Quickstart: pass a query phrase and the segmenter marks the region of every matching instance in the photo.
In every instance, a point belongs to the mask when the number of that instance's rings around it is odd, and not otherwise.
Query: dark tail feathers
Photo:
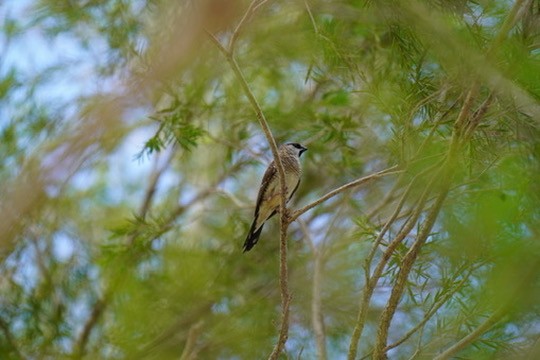
[[[254,245],[258,242],[261,232],[263,228],[264,224],[260,226],[258,230],[254,232],[255,222],[254,220],[243,246],[243,252],[246,252],[253,248]]]

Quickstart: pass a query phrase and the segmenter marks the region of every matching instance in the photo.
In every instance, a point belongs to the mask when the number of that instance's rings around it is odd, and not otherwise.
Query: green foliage
[[[251,2],[198,1],[71,1],[33,0],[23,11],[8,4],[0,4],[3,58],[0,62],[0,249],[0,359],[58,358],[148,359],[266,359],[275,345],[281,320],[278,216],[268,221],[254,250],[241,254],[262,174],[271,157],[269,146],[241,80],[212,41],[208,32],[226,46]],[[540,189],[538,183],[540,153],[538,114],[540,93],[537,4],[531,1],[507,24],[512,4],[505,1],[315,1],[269,1],[255,8],[238,30],[233,56],[278,142],[296,141],[306,145],[301,186],[289,205],[294,211],[346,183],[397,164],[402,171],[356,186],[316,206],[291,224],[288,233],[289,284],[292,295],[289,338],[282,358],[344,358],[349,352],[354,328],[363,325],[355,359],[374,355],[381,340],[391,359],[434,358],[496,316],[495,321],[454,356],[478,359],[535,357],[534,342],[538,335]],[[357,319],[363,298],[375,280],[361,325]],[[386,339],[381,337],[384,316],[392,310]],[[30,62],[23,48],[37,46]],[[392,293],[399,294],[395,308],[388,301]],[[420,245],[407,271],[407,261]],[[31,71],[26,63],[40,65]]]

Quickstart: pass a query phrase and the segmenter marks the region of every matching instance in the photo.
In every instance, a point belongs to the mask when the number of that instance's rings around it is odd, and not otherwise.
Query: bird
[[[279,210],[281,189],[279,177],[275,161],[272,161],[264,173],[258,193],[254,214],[254,218],[248,234],[243,246],[244,253],[252,249],[258,241],[265,222],[273,216]],[[300,162],[300,156],[308,149],[299,143],[291,142],[283,144],[279,147],[278,152],[283,166],[286,186],[286,202],[290,200],[298,188],[302,172]]]

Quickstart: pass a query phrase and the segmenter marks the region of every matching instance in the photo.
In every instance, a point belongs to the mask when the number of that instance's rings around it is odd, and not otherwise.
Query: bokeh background
[[[240,250],[250,225],[260,179],[273,154],[238,74],[232,70],[236,63],[265,116],[277,142],[298,141],[310,149],[302,157],[304,176],[290,207],[295,210],[348,182],[394,166],[400,170],[341,193],[302,215],[288,229],[289,288],[292,296],[288,340],[281,358],[302,359],[434,359],[539,359],[540,205],[540,4],[537,0],[341,1],[109,0],[5,0],[0,5],[0,359],[267,359],[276,343],[281,322],[279,275],[279,220],[268,222],[256,247],[245,255]],[[228,55],[219,50],[215,39],[223,45]]]

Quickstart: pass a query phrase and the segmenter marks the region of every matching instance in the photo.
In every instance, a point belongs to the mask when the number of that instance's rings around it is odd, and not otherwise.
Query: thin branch
[[[436,357],[434,360],[445,360],[450,358],[470,344],[500,321],[502,317],[506,314],[506,307],[501,307],[468,335]]]
[[[476,267],[472,267],[468,272],[453,288],[448,291],[437,301],[432,305],[430,310],[426,313],[421,321],[407,332],[401,339],[385,347],[385,351],[392,349],[400,345],[406,341],[415,333],[427,323],[444,304],[452,298],[452,296],[462,288],[468,280]],[[457,274],[461,273],[460,269]]]
[[[234,52],[235,45],[239,35],[240,31],[245,24],[253,15],[258,9],[261,6],[269,0],[255,0],[251,2],[251,3],[238,24],[235,29],[230,38],[228,46],[228,50],[232,56]]]
[[[404,257],[389,299],[386,306],[381,315],[379,325],[373,359],[386,359],[386,354],[385,349],[388,336],[388,331],[398,304],[404,291],[408,276],[416,260],[421,248],[429,236],[432,228],[444,202],[448,193],[449,181],[445,181],[445,186],[441,190],[434,204],[422,226],[415,242]],[[447,171],[443,171],[443,175],[447,173]],[[443,180],[446,177],[442,176]]]
[[[402,265],[399,271],[389,299],[380,319],[374,354],[374,359],[382,359],[386,358],[386,343],[388,336],[389,327],[403,293],[408,276],[417,257],[421,248],[427,239],[449,190],[450,182],[446,178],[450,178],[451,173],[450,168],[454,164],[458,150],[464,139],[470,136],[475,127],[475,124],[470,125],[467,121],[470,115],[473,103],[480,89],[480,85],[478,81],[473,81],[460,112],[454,125],[454,131],[445,163],[443,166],[442,187],[435,203],[424,222],[415,242],[403,259]],[[522,6],[522,1],[517,1],[498,34],[488,50],[488,53],[496,47],[506,36],[506,34],[514,24],[518,13]],[[485,113],[490,102],[490,96],[475,115],[472,120],[477,120]]]
[[[106,296],[102,299],[98,299],[92,310],[90,317],[87,320],[76,343],[75,348],[75,357],[80,358],[84,357],[86,350],[86,345],[89,339],[92,330],[95,326],[108,305],[108,296]]]
[[[318,357],[319,360],[327,360],[326,339],[324,321],[322,306],[322,301],[321,297],[322,293],[321,287],[322,275],[322,258],[320,252],[316,251],[314,254],[314,268],[312,290],[312,322],[316,340]]]
[[[366,285],[363,290],[361,303],[355,327],[350,341],[348,356],[348,360],[354,360],[356,357],[358,344],[364,328],[368,310],[372,295],[387,263],[394,251],[410,232],[413,228],[424,209],[426,202],[434,184],[436,176],[434,176],[422,194],[414,211],[409,218],[404,224],[402,228],[387,247],[383,255],[371,277],[367,279]],[[385,232],[394,221],[399,214],[406,198],[409,195],[407,190],[403,195],[392,216],[385,226]],[[369,256],[373,256],[376,249],[374,247],[367,259],[369,260]],[[412,185],[414,178],[408,188],[412,190]],[[383,232],[378,237],[382,239]]]
[[[394,183],[394,184],[381,201],[371,210],[366,214],[366,220],[371,221],[375,215],[379,213],[382,209],[393,201],[397,197],[396,193],[401,187],[401,180],[403,179],[404,173],[402,173]]]
[[[491,104],[493,98],[493,94],[491,91],[488,96],[476,111],[475,111],[467,125],[464,134],[464,140],[470,139],[473,133],[476,129]]]
[[[290,305],[291,297],[289,290],[288,283],[287,250],[287,232],[288,226],[292,221],[289,216],[289,212],[286,206],[286,193],[287,193],[284,168],[280,157],[275,139],[270,129],[263,111],[251,89],[231,50],[227,50],[213,34],[207,32],[210,38],[224,55],[241,86],[256,115],[258,121],[270,146],[279,177],[280,187],[280,271],[279,283],[280,287],[282,311],[282,321],[277,342],[269,358],[269,359],[276,360],[283,350],[288,337]]]
[[[195,353],[194,349],[197,339],[201,332],[204,321],[200,320],[195,324],[190,327],[187,338],[185,347],[179,360],[190,360],[195,358]]]
[[[290,222],[294,221],[300,216],[325,201],[349,189],[363,184],[369,181],[388,175],[398,174],[403,172],[403,170],[395,170],[399,168],[397,165],[392,167],[378,172],[358,179],[348,183],[338,188],[331,191],[318,199],[298,210],[294,211],[290,218]]]
[[[146,344],[134,354],[128,356],[129,359],[135,360],[148,358],[150,354],[155,354],[160,346],[163,346],[169,342],[172,342],[177,336],[188,328],[191,329],[187,336],[186,343],[183,354],[186,352],[186,346],[188,347],[189,337],[192,336],[192,345],[196,337],[199,333],[192,333],[191,330],[201,330],[197,328],[198,324],[203,322],[202,318],[211,312],[212,306],[216,303],[212,301],[207,301],[189,310],[187,315],[177,320],[153,340]]]
[[[511,29],[513,28],[519,19],[523,16],[525,12],[528,7],[531,0],[517,0],[508,14],[495,37],[492,41],[489,48],[487,50],[486,55],[488,56],[499,47],[506,38]]]
[[[319,35],[319,30],[314,17],[312,13],[311,9],[307,0],[305,0],[304,3],[310,19],[316,35]]]
[[[164,163],[161,167],[158,167],[160,157],[156,156],[149,183],[146,190],[143,202],[139,211],[139,216],[144,219],[150,208],[155,195],[157,189],[157,185],[161,177],[170,165],[175,154],[175,149],[173,148],[168,155]]]
[[[322,263],[323,265],[322,253],[319,248],[315,245],[309,233],[309,230],[304,221],[300,220],[298,221],[302,230],[311,250],[313,257],[313,271],[311,312],[312,320],[312,325],[315,337],[317,348],[317,358],[320,360],[326,360],[327,358],[326,339],[321,295],[322,295],[321,285],[322,279]]]
[[[1,318],[0,319],[0,328],[2,331],[7,342],[7,343],[12,350],[14,352],[18,359],[26,359],[26,356],[24,356],[18,347],[12,333],[11,332],[8,324]]]
[[[186,212],[190,207],[199,202],[205,200],[209,196],[214,193],[220,184],[233,174],[240,170],[246,162],[244,161],[239,161],[233,165],[208,187],[201,191],[187,203],[178,205],[169,215],[163,223],[160,228],[149,241],[153,241],[166,232],[171,229],[175,222],[177,218]]]

